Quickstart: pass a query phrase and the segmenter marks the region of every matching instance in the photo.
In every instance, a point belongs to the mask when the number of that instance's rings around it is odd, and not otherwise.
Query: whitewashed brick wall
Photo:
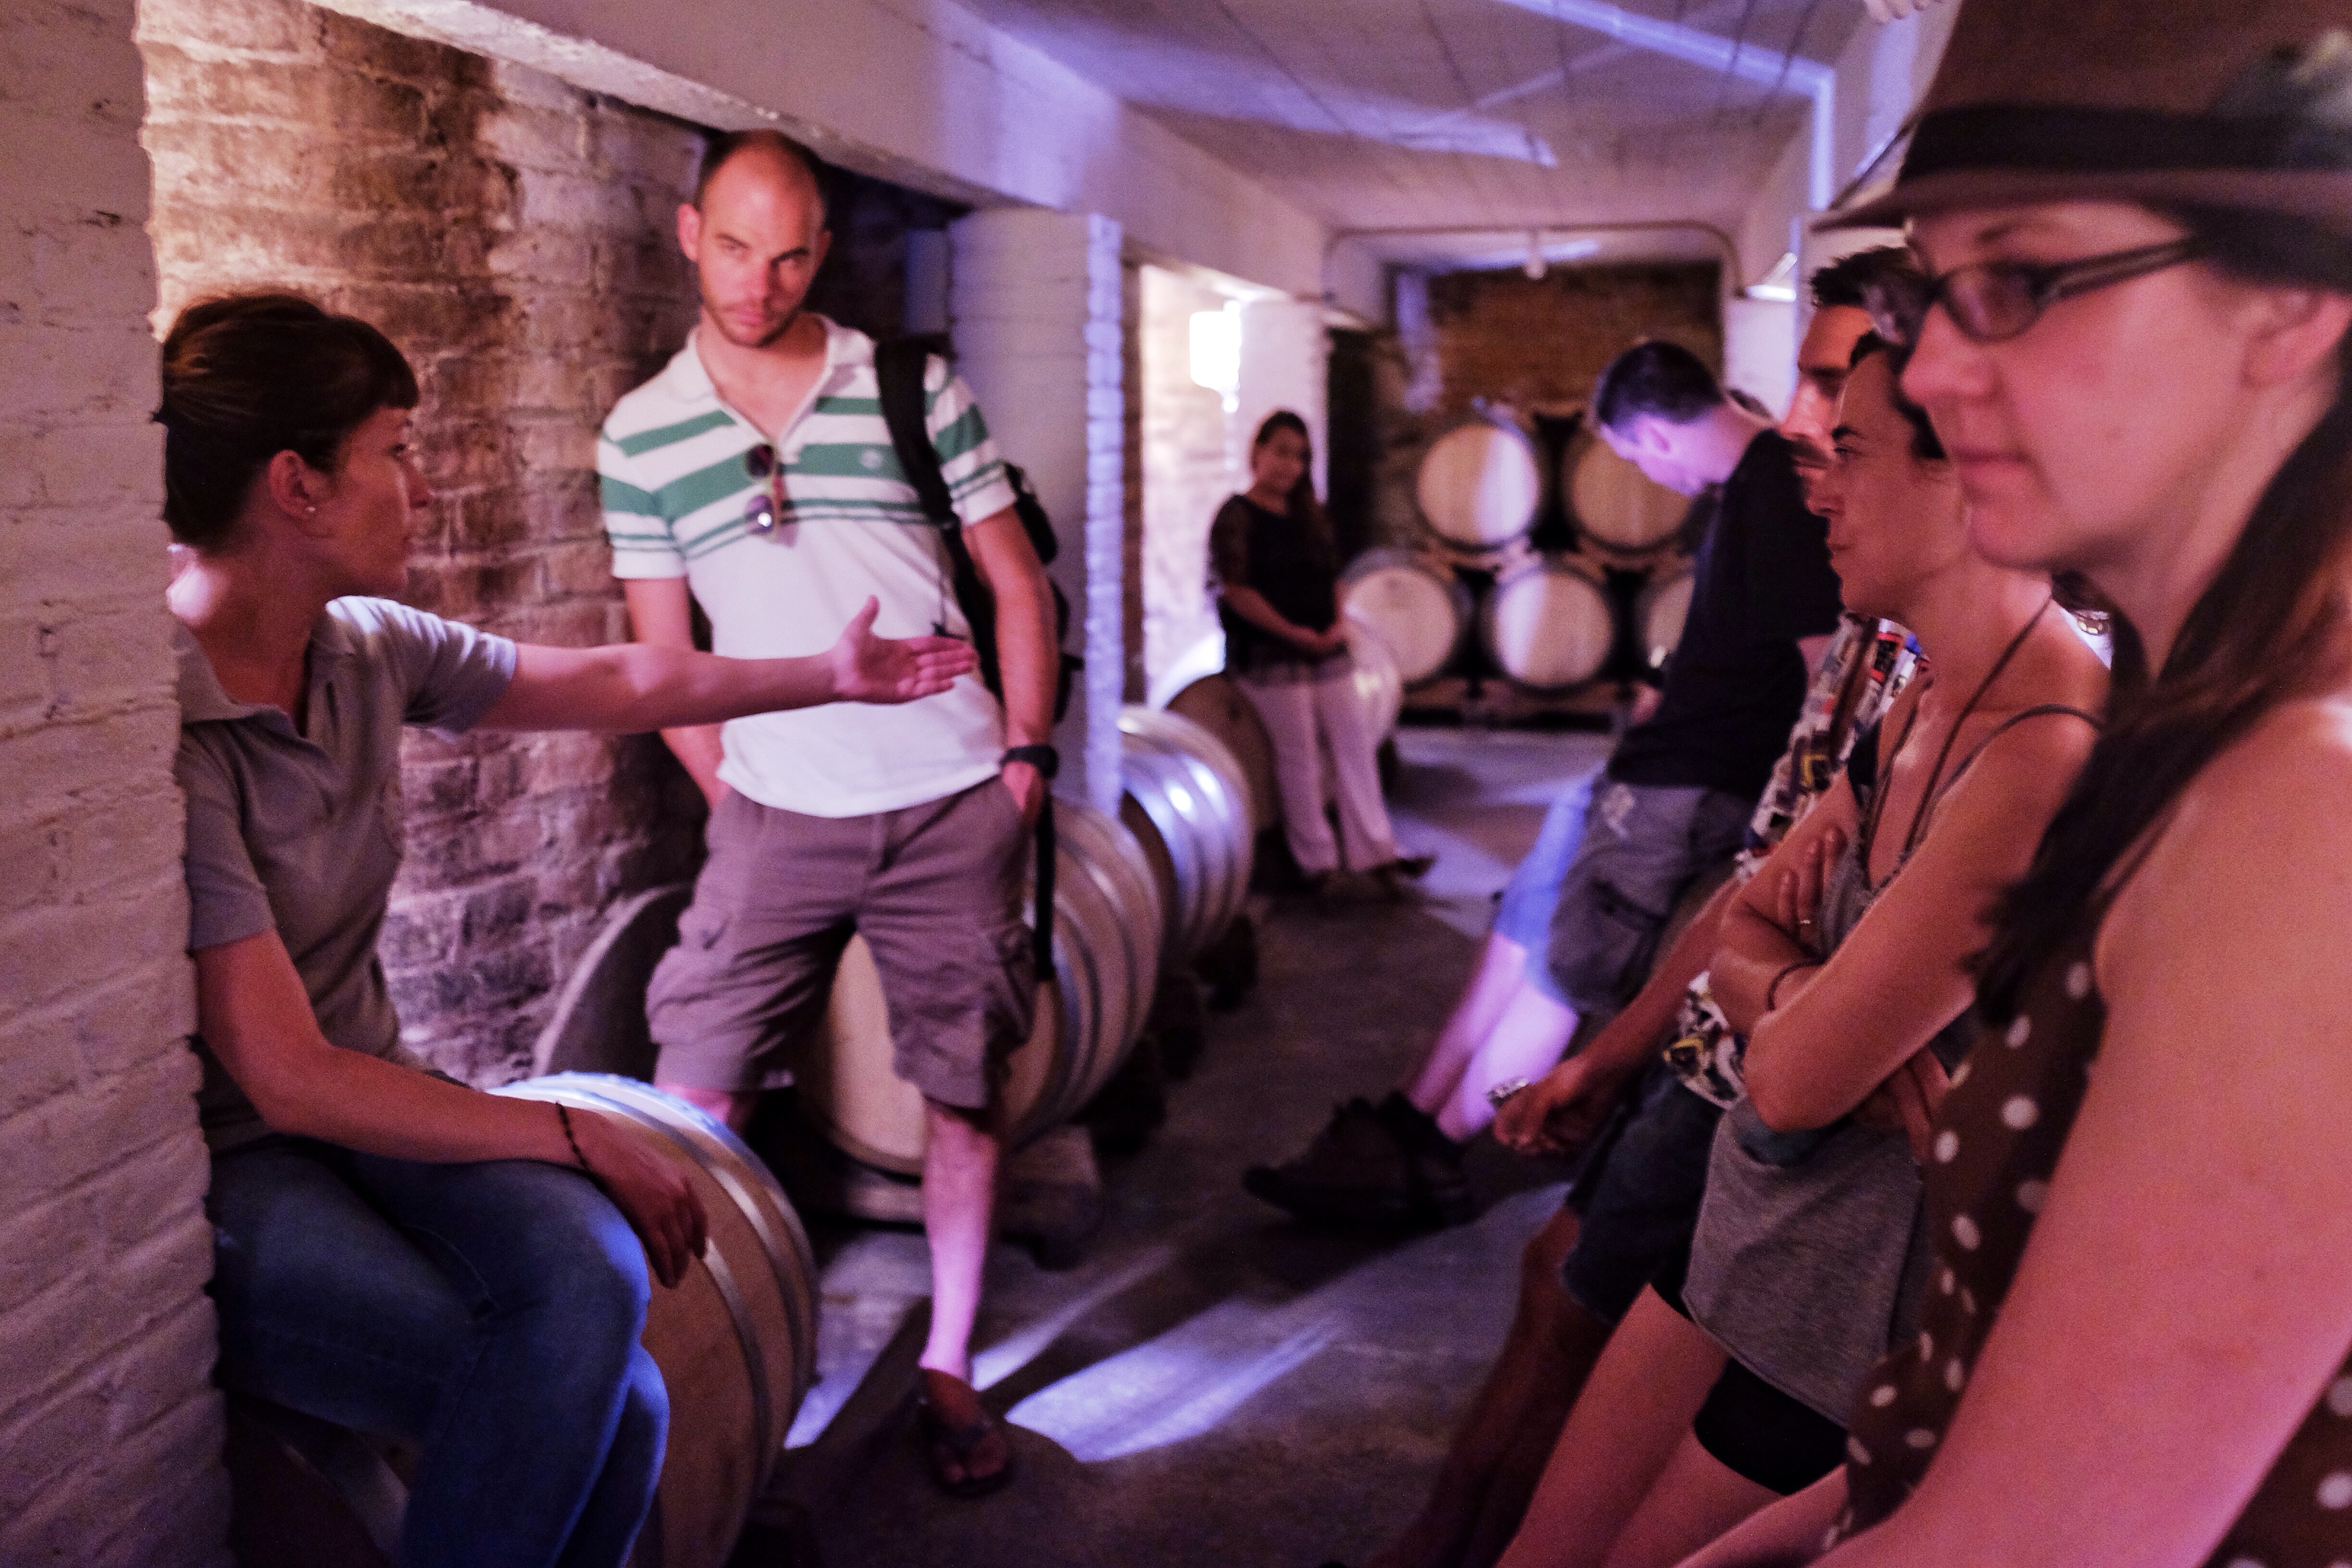
[[[1072,647],[1087,659],[1080,688],[1055,740],[1065,761],[1060,791],[1115,811],[1119,791],[1118,715],[1124,679],[1122,598],[1124,464],[1121,235],[1118,224],[1099,216],[1062,214],[1036,209],[999,209],[972,214],[952,226],[951,314],[961,371],[975,392],[1003,454],[1027,470],[1056,527],[1061,550],[1052,571],[1072,605]]]
[[[194,1023],[179,856],[184,812],[170,773],[177,725],[166,611],[159,431],[147,421],[157,395],[147,162],[137,140],[143,100],[131,0],[13,0],[0,14],[0,1563],[16,1566],[224,1563],[227,1513],[220,1404],[208,1381],[214,1356],[210,1233],[200,1208],[208,1171],[191,1099],[198,1075],[184,1037]]]

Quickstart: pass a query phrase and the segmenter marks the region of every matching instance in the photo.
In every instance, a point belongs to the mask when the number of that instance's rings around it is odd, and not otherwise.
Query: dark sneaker
[[[1433,1117],[1416,1106],[1400,1091],[1393,1090],[1373,1111],[1406,1152],[1417,1197],[1435,1225],[1463,1224],[1471,1215],[1471,1196],[1464,1167],[1465,1148],[1444,1132]]]
[[[1245,1172],[1243,1185],[1250,1194],[1311,1223],[1348,1226],[1425,1229],[1457,1222],[1467,1215],[1468,1193],[1458,1167],[1458,1151],[1449,1177],[1443,1158],[1415,1147],[1416,1134],[1360,1096],[1337,1108],[1330,1122],[1303,1154],[1278,1166],[1256,1165]]]

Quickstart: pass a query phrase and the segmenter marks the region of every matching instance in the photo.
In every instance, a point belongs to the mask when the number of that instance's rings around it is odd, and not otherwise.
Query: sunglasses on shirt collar
[[[747,532],[762,537],[772,536],[785,510],[782,482],[782,468],[773,446],[762,442],[746,451],[742,461],[751,479],[768,480],[765,486],[747,499],[742,521]]]

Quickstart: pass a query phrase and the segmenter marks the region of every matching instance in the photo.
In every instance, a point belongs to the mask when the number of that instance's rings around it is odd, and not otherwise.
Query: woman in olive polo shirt
[[[403,1563],[614,1564],[625,1558],[657,1479],[667,1415],[660,1374],[638,1342],[652,1274],[672,1286],[701,1248],[705,1219],[687,1182],[596,1117],[478,1093],[429,1073],[405,1050],[374,947],[401,852],[400,736],[403,725],[641,731],[836,700],[903,701],[940,691],[972,662],[961,642],[873,638],[871,603],[825,656],[738,661],[628,644],[586,650],[520,645],[379,598],[403,587],[411,527],[432,500],[408,440],[418,384],[400,353],[371,325],[288,295],[251,295],[192,305],[163,345],[167,521],[186,558],[172,586],[184,717],[176,772],[188,800],[187,869],[216,1263],[223,1384],[343,1424],[403,1436],[422,1448],[399,1550]]]

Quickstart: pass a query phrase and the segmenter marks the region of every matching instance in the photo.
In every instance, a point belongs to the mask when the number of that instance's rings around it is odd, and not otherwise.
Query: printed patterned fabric
[[[2088,920],[2023,988],[2020,1014],[2005,1025],[1988,1026],[1950,1080],[1950,1091],[1939,1110],[1925,1171],[1927,1216],[1936,1253],[1918,1335],[1874,1368],[1848,1420],[1848,1509],[1832,1533],[1832,1542],[1884,1521],[1917,1486],[1958,1408],[1974,1367],[2005,1303],[2079,1110],[2104,1039],[2106,1014],[2091,966],[2095,923]],[[2352,1363],[2346,1363],[2319,1396],[2207,1562],[2209,1568],[2331,1568],[2352,1560]]]
[[[1875,723],[1916,670],[1918,660],[1906,631],[1893,623],[1846,616],[1817,669],[1788,745],[1765,787],[1734,870],[1735,882],[1751,877],[1791,828],[1836,780],[1857,737]],[[1685,992],[1673,1040],[1664,1053],[1671,1068],[1691,1091],[1727,1110],[1741,1097],[1740,1043],[1712,998],[1708,974],[1701,973]]]

